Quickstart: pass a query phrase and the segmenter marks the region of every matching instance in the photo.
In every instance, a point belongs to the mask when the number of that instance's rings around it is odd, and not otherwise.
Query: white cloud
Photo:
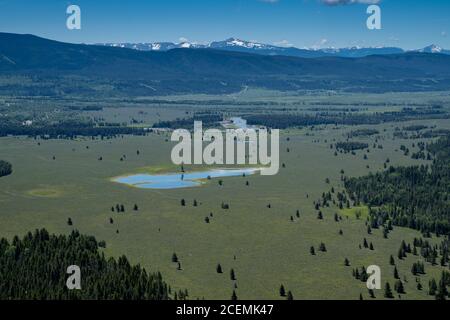
[[[294,45],[292,44],[287,40],[280,40],[282,41],[278,41],[273,43],[275,46],[284,47],[291,47]]]
[[[321,39],[310,48],[317,50],[323,48],[325,45],[329,43],[328,39],[325,38]]]
[[[377,4],[381,2],[381,0],[319,0],[326,5],[332,6],[337,5],[358,4],[356,3],[363,4]]]
[[[180,37],[179,40],[181,43],[188,42],[188,39],[184,37]]]

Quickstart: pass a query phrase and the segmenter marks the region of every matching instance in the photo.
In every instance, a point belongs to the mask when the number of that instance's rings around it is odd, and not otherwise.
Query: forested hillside
[[[112,94],[143,95],[162,95],[184,93],[224,93],[237,92],[246,87],[254,87],[286,91],[295,90],[342,90],[350,92],[374,92],[447,90],[450,86],[450,56],[441,54],[409,53],[356,58],[325,57],[312,59],[283,56],[266,56],[255,54],[208,49],[176,49],[165,52],[146,52],[130,49],[90,45],[64,43],[27,35],[0,33],[0,75],[7,80],[6,84],[0,87],[0,93],[4,95],[41,95],[56,96],[62,94],[82,94],[90,96],[94,94],[108,96]]]
[[[390,221],[395,225],[409,227],[426,233],[433,232],[440,234],[450,235],[450,134],[436,142],[428,144],[427,149],[435,158],[430,166],[392,167],[383,172],[358,178],[353,178],[345,180],[345,186],[354,199],[356,203],[363,202],[374,208],[370,211],[373,226],[383,225],[386,221]]]
[[[170,287],[164,282],[160,273],[148,273],[140,265],[132,266],[124,255],[118,259],[106,258],[99,250],[99,245],[104,246],[104,243],[98,243],[94,237],[82,235],[74,230],[69,236],[61,235],[51,235],[44,229],[27,234],[22,240],[16,236],[11,243],[4,238],[0,239],[0,300],[11,299],[115,299],[139,299],[160,300],[169,299]],[[81,270],[81,290],[67,290],[66,281],[69,276],[66,272],[69,265],[78,265]]]

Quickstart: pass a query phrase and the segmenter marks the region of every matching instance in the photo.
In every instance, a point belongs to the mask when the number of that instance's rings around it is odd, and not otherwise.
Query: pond
[[[153,175],[149,174],[138,174],[115,178],[112,180],[115,182],[120,183],[139,188],[148,189],[172,189],[198,186],[202,184],[201,180],[212,178],[240,176],[253,174],[260,170],[256,168],[244,168],[242,169],[215,169],[207,171],[192,172],[183,174],[179,173],[173,173]]]

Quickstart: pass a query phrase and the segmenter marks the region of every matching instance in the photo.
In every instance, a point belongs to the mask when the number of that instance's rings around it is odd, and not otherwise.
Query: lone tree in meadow
[[[393,256],[391,254],[390,259],[390,265],[395,265],[395,261]]]
[[[350,266],[350,262],[347,257],[346,259],[345,257],[344,264],[346,266]]]
[[[234,301],[238,300],[235,290],[234,289],[231,297],[231,300]]]
[[[172,262],[177,263],[179,261],[177,256],[176,253],[173,253],[172,258]]]
[[[322,242],[319,247],[319,250],[322,252],[326,252],[327,250],[325,244]]]
[[[70,226],[74,225],[73,224],[73,222],[71,218],[69,217],[67,221],[67,224]]]
[[[235,273],[233,268],[232,270],[231,268],[230,275],[230,279],[233,281],[237,280],[236,279]]]
[[[287,300],[294,300],[293,296],[291,291],[288,291],[287,296]]]
[[[221,274],[222,272],[223,274],[222,268],[220,264],[218,264],[216,268],[217,273]]]
[[[285,297],[286,295],[285,289],[283,285],[281,285],[279,291],[281,297]]]
[[[181,206],[185,206],[186,204],[186,203],[185,199],[181,199]]]

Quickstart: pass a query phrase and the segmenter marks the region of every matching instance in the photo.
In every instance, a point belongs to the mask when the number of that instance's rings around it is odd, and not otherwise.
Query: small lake
[[[175,173],[153,175],[149,174],[139,174],[126,176],[122,177],[114,178],[113,181],[135,187],[146,189],[172,189],[198,186],[202,184],[200,180],[211,178],[230,177],[236,176],[251,175],[260,170],[256,168],[244,168],[242,169],[216,169],[207,171],[193,172],[181,174],[181,173],[173,174]]]

